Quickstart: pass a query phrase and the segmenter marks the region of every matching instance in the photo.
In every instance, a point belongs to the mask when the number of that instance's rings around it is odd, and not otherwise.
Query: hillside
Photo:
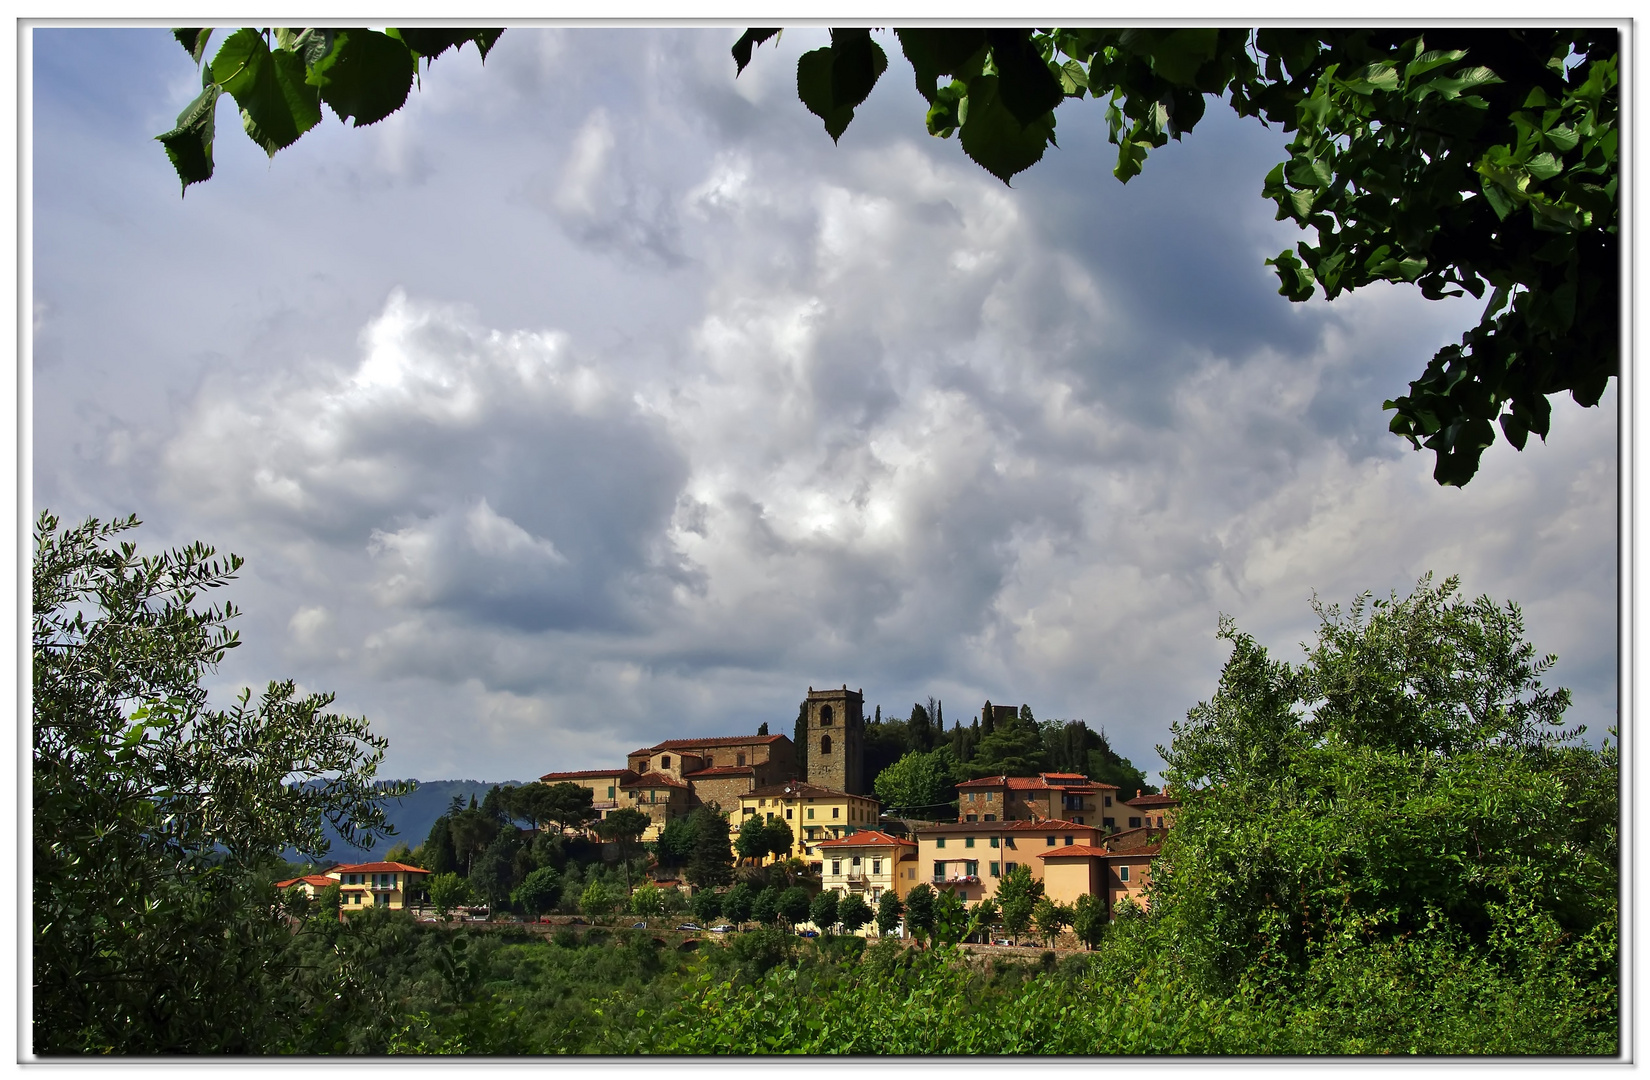
[[[434,781],[412,781],[418,785],[410,795],[389,801],[387,808],[389,818],[396,831],[396,836],[380,838],[371,848],[364,849],[345,843],[329,826],[326,833],[332,845],[326,861],[350,863],[370,861],[380,858],[394,846],[404,841],[409,847],[415,848],[424,841],[435,822],[446,810],[452,798],[456,796],[468,801],[472,794],[479,802],[496,783],[506,786],[521,784],[515,780],[492,782],[469,780],[438,780]],[[287,858],[295,858],[295,853],[289,852]]]

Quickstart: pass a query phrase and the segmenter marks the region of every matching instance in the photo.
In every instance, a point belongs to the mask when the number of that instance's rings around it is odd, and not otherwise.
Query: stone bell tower
[[[807,737],[806,782],[851,794],[865,794],[863,774],[863,691],[849,690],[845,684],[839,689],[816,690],[810,686],[806,701],[807,715]]]

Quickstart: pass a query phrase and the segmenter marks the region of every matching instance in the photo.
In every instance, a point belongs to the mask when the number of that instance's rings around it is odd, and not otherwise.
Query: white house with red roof
[[[821,865],[822,889],[835,889],[844,895],[858,894],[874,907],[884,892],[892,890],[901,899],[920,882],[917,867],[918,843],[873,829],[866,829],[847,836],[819,841],[815,846]]]

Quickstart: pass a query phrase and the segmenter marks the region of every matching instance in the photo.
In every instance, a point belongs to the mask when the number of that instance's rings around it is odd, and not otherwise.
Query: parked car
[[[675,928],[680,931],[702,932],[704,928],[692,923],[684,923]]]
[[[647,924],[644,919],[643,921],[638,921],[632,924],[632,929],[646,929]]]
[[[714,933],[727,933],[736,930],[733,925],[724,923],[713,926],[709,929]]]
[[[802,936],[806,938],[818,937],[818,931],[810,929],[806,930],[802,930],[798,931],[799,936]]]

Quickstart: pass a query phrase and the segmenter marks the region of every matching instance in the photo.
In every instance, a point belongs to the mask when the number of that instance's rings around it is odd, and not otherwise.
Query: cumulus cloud
[[[1551,446],[1493,450],[1467,490],[1437,489],[1425,458],[1389,435],[1380,407],[1476,314],[1395,288],[1302,307],[1284,301],[1262,260],[1296,239],[1255,194],[1280,137],[1213,111],[1185,143],[1163,149],[1127,188],[1112,182],[1100,111],[1061,107],[1061,148],[1008,189],[926,131],[898,58],[839,146],[792,98],[795,56],[814,42],[790,32],[734,83],[726,33],[510,31],[483,70],[437,65],[400,145],[441,148],[427,182],[386,186],[378,203],[341,207],[252,177],[211,189],[226,223],[301,219],[359,261],[293,287],[299,252],[278,248],[252,281],[201,280],[249,329],[170,327],[140,354],[162,388],[136,406],[92,380],[95,327],[142,323],[104,291],[75,289],[69,258],[135,244],[131,235],[55,225],[49,174],[37,187],[49,210],[37,246],[59,359],[38,387],[37,416],[99,419],[73,450],[42,449],[36,490],[78,506],[124,491],[161,508],[165,536],[204,536],[248,555],[246,634],[225,678],[291,674],[330,687],[392,737],[392,772],[500,777],[608,763],[634,747],[687,732],[786,731],[805,687],[849,682],[894,716],[932,692],[963,720],[987,697],[1101,725],[1142,765],[1185,709],[1212,690],[1224,654],[1212,634],[1222,611],[1290,658],[1314,627],[1307,600],[1408,588],[1423,571],[1460,572],[1468,590],[1524,601],[1537,646],[1552,649],[1596,732],[1613,718],[1615,433],[1608,410],[1556,409]],[[338,167],[389,169],[383,146],[337,140]],[[405,230],[406,221],[463,205],[466,228]]]

